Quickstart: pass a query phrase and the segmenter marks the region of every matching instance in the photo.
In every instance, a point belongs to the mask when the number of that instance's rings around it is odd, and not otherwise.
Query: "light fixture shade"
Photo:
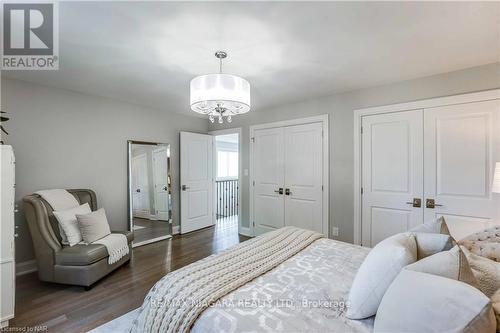
[[[492,192],[496,193],[500,193],[500,162],[497,162],[496,164],[493,181],[492,188]]]
[[[204,114],[211,114],[216,107],[221,107],[226,109],[224,115],[230,115],[246,113],[250,110],[250,85],[248,81],[238,76],[227,74],[209,74],[196,77],[190,81],[190,104],[193,111]]]

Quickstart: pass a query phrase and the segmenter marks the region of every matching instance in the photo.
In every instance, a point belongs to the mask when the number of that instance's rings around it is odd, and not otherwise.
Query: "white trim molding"
[[[252,229],[249,227],[243,227],[239,226],[238,233],[241,235],[249,237],[253,237]]]
[[[330,170],[329,143],[329,119],[333,116],[326,114],[322,115],[268,123],[249,126],[250,131],[249,140],[250,153],[249,170],[249,201],[250,217],[249,222],[252,235],[255,235],[254,230],[254,205],[253,201],[254,189],[252,185],[253,181],[253,139],[255,130],[306,124],[317,123],[322,123],[323,141],[323,173],[322,177],[323,193],[323,200],[322,204],[323,210],[322,217],[323,215],[322,227],[324,231],[324,234],[331,238],[330,231],[330,224],[335,225],[333,219],[331,222],[330,219],[331,213],[329,208],[330,204],[329,198],[330,194],[329,178]]]
[[[477,102],[491,100],[500,99],[500,89],[493,89],[484,91],[467,93],[408,102],[375,107],[366,108],[354,110],[354,190],[354,244],[361,245],[362,223],[362,218],[361,213],[362,205],[361,190],[362,186],[361,165],[362,161],[361,154],[362,117],[364,116],[389,113],[425,109],[444,106]]]
[[[172,235],[176,235],[180,234],[180,226],[178,225],[173,225],[172,228]]]
[[[133,241],[132,245],[132,249],[133,248],[145,245],[156,242],[172,238],[174,236],[170,235],[164,235],[166,236],[162,236],[150,239],[135,243]]]
[[[31,273],[37,271],[37,269],[36,260],[32,259],[34,260],[23,261],[25,262],[20,262],[16,264],[16,276],[19,276]]]

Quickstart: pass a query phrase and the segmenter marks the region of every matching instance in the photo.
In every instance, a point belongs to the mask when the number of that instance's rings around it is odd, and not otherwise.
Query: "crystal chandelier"
[[[219,51],[214,54],[219,60],[219,74],[210,74],[198,76],[191,80],[190,87],[190,101],[191,109],[198,113],[208,115],[209,119],[213,124],[218,117],[218,123],[222,124],[224,116],[229,124],[232,120],[232,116],[245,113],[250,111],[250,85],[248,81],[238,76],[222,73],[222,60],[227,57],[227,53],[223,51]]]

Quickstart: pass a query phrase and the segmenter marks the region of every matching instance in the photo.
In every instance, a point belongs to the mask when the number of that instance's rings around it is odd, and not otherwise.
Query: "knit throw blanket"
[[[105,246],[107,250],[109,255],[108,260],[108,264],[112,264],[118,261],[129,253],[129,250],[127,238],[124,234],[112,233],[98,240],[93,242],[93,244],[101,244]]]
[[[281,229],[267,233],[242,243],[219,254],[211,256],[170,273],[157,282],[149,292],[131,329],[131,333],[162,332],[188,332],[197,318],[204,310],[222,297],[272,269],[299,252],[318,239],[324,236],[318,233],[293,227],[286,227]]]

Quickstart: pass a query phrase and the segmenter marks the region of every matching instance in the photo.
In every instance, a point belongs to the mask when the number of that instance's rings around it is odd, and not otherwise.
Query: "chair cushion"
[[[81,243],[71,247],[69,246],[65,246],[59,251],[55,253],[56,264],[60,265],[73,266],[80,266],[89,265],[102,259],[108,257],[108,253],[106,247],[100,244],[92,244],[86,245]]]
[[[109,255],[105,246],[101,244],[92,244],[86,245],[81,243],[71,247],[69,246],[64,246],[61,250],[56,252],[55,255],[56,265],[74,266],[82,266],[89,265],[100,260],[109,256]],[[130,231],[115,231],[112,233],[117,233],[124,234],[127,238],[127,242],[130,244],[133,240],[133,233]]]

